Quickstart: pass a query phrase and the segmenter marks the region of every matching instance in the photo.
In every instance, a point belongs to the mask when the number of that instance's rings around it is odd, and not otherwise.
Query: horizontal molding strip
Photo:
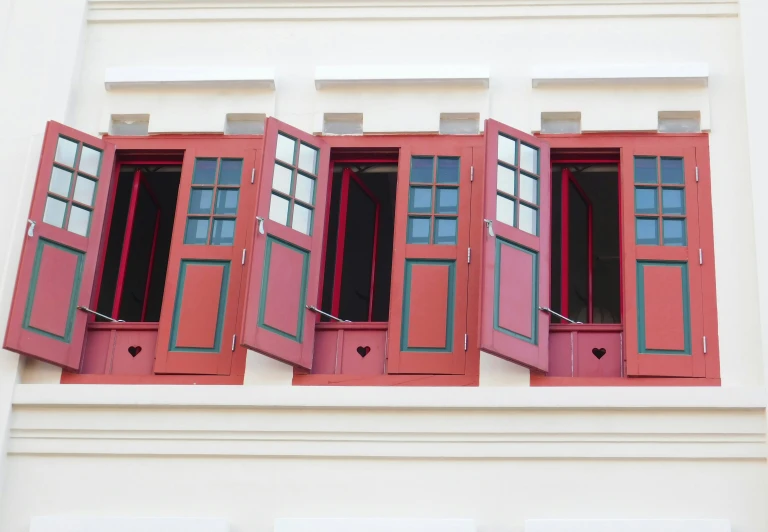
[[[658,64],[623,64],[609,65],[587,64],[549,65],[540,65],[533,68],[531,74],[533,88],[545,86],[577,84],[619,84],[662,83],[682,85],[704,86],[708,85],[709,67],[706,63],[660,63]]]
[[[738,17],[738,2],[734,0],[701,0],[695,1],[649,0],[642,2],[634,0],[548,0],[543,1],[525,0],[485,0],[480,4],[458,0],[423,0],[416,2],[401,0],[368,1],[364,0],[328,0],[323,2],[260,0],[223,1],[203,0],[199,1],[181,0],[89,0],[89,22],[216,20],[228,21],[333,20],[394,20],[485,19],[492,20],[516,18],[589,18],[642,17]]]
[[[315,85],[317,89],[327,88],[336,86],[367,85],[418,84],[441,85],[453,85],[474,86],[488,88],[490,78],[490,68],[486,66],[465,65],[341,65],[339,66],[318,66],[315,70]]]
[[[138,88],[164,86],[232,87],[234,86],[270,89],[275,90],[275,77],[274,70],[270,68],[249,67],[205,66],[181,67],[143,66],[133,66],[131,67],[110,67],[105,70],[105,88],[109,90],[123,88]]]

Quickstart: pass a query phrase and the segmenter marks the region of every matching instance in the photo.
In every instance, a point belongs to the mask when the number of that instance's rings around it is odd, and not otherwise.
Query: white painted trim
[[[268,89],[275,90],[275,75],[273,69],[264,67],[196,66],[192,67],[131,66],[133,67],[110,67],[105,70],[105,86],[106,90],[121,88],[163,86],[192,86],[215,87],[229,87],[236,86]]]
[[[650,82],[684,84],[698,86],[707,86],[709,74],[709,66],[705,63],[661,63],[659,64],[621,64],[607,65],[585,64],[549,65],[540,65],[533,68],[531,74],[533,87],[570,84],[633,84]]]
[[[480,65],[344,65],[342,66],[318,66],[315,70],[315,85],[317,89],[346,85],[419,84],[466,85],[488,88],[490,76],[490,67]]]
[[[278,518],[275,522],[274,532],[416,532],[476,532],[476,527],[474,521],[469,519],[405,519],[371,518]]]
[[[525,532],[665,532],[730,532],[731,528],[729,520],[707,519],[605,519],[543,520],[527,520],[525,526]]]
[[[197,406],[334,408],[447,409],[556,409],[561,410],[595,408],[603,410],[622,409],[765,409],[767,404],[765,389],[709,387],[653,387],[495,388],[391,388],[247,386],[200,386],[147,385],[125,386],[98,385],[22,384],[16,386],[13,398],[14,406]]]
[[[62,516],[47,516],[45,517],[33,517],[31,521],[30,532],[178,532],[229,532],[230,528],[226,520],[211,518],[142,518],[120,517],[84,517]]]

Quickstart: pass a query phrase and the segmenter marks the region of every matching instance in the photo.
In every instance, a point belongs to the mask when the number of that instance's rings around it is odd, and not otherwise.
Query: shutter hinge
[[[255,166],[252,170],[251,177],[251,183],[252,185],[255,181]]]
[[[468,347],[468,335],[469,334],[465,333],[464,338],[464,351],[467,351]]]
[[[695,169],[695,176],[696,182],[699,182],[699,170],[698,165]]]
[[[699,248],[699,264],[702,265],[703,265],[703,253],[702,248]]]
[[[704,354],[707,354],[707,340],[706,336],[703,336],[703,350]]]
[[[470,181],[472,182],[474,179],[474,166],[471,166],[470,173]]]
[[[234,352],[236,343],[236,334],[233,334],[232,342],[232,346],[231,350]]]
[[[242,251],[241,265],[244,265],[246,260],[246,250],[244,247]]]
[[[471,248],[468,248],[467,259],[467,260],[468,265],[471,261]]]

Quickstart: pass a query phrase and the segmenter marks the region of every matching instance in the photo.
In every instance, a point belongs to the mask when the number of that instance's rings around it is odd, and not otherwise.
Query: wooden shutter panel
[[[55,122],[49,122],[46,129],[22,252],[4,345],[7,349],[72,370],[79,370],[88,315],[77,307],[88,307],[90,303],[115,153],[114,145]]]
[[[250,262],[243,327],[243,346],[304,369],[311,369],[314,341],[316,315],[308,307],[318,308],[319,288],[330,157],[330,148],[323,140],[272,118],[268,118],[266,126],[263,155],[259,181],[259,195],[253,232],[252,258]]]
[[[632,376],[699,377],[706,376],[702,305],[702,269],[699,263],[700,236],[696,173],[696,149],[684,138],[667,140],[664,144],[637,139],[631,148],[623,150],[621,168],[622,232],[622,263],[624,286],[623,302],[626,333],[625,351],[627,374]]]
[[[257,154],[253,141],[240,138],[192,141],[184,156],[159,327],[154,373],[230,375],[234,350],[240,348],[235,337],[243,271],[242,258],[252,217],[255,187],[250,181]]]
[[[549,315],[539,309],[549,306],[550,276],[551,173],[549,145],[541,140],[493,120],[487,120],[485,130],[486,148],[484,207],[481,221],[485,223],[482,254],[481,323],[480,348],[505,359],[544,371],[548,370]]]

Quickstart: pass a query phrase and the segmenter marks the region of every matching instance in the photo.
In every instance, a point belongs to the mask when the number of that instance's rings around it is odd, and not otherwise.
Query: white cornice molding
[[[625,64],[575,64],[553,65],[538,65],[533,68],[531,74],[533,88],[546,86],[575,84],[586,85],[613,84],[641,84],[646,83],[669,84],[697,86],[707,86],[709,75],[709,66],[705,63],[664,63],[650,64],[629,63]]]
[[[336,66],[318,66],[315,70],[315,85],[317,89],[321,89],[340,86],[416,84],[473,86],[487,88],[489,84],[490,70],[489,66],[471,65],[340,65]]]
[[[351,0],[95,0],[89,0],[89,22],[184,20],[256,20],[260,21],[279,20],[364,20],[471,19],[617,17],[642,17],[719,16],[738,17],[738,0],[647,0],[643,2],[632,0],[486,0],[480,4],[464,0]]]
[[[106,89],[183,86],[188,87],[244,87],[274,90],[275,86],[275,78],[274,69],[261,67],[211,66],[129,66],[106,68],[104,84]]]

